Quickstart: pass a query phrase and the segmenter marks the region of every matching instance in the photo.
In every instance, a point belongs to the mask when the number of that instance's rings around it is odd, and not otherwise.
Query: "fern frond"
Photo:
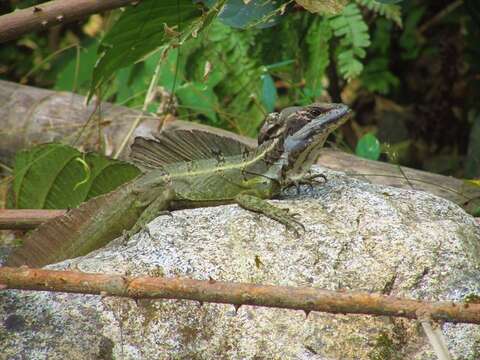
[[[177,91],[182,105],[189,105],[201,101],[203,109],[209,108],[217,113],[218,119],[215,125],[224,127],[245,135],[254,136],[258,126],[264,118],[264,110],[257,103],[261,97],[262,89],[261,75],[263,70],[257,60],[248,55],[257,30],[239,31],[214,20],[207,31],[198,40],[186,44],[190,49],[183,48],[183,61],[185,61],[185,74],[188,87],[183,94]],[[214,61],[213,65],[207,79],[205,79],[205,65]],[[202,114],[209,116],[209,113],[202,110]]]
[[[309,28],[305,39],[307,51],[307,57],[305,73],[305,90],[314,98],[320,96],[322,89],[322,80],[325,74],[325,71],[329,63],[329,57],[330,47],[329,43],[332,36],[332,30],[328,23],[328,21],[318,16],[312,23]]]
[[[340,46],[337,58],[340,72],[344,78],[349,80],[360,75],[363,69],[363,65],[360,60],[364,58],[366,54],[365,50],[371,43],[367,25],[363,19],[358,7],[354,2],[345,7],[341,14],[330,19],[330,24],[335,36],[340,38]]]
[[[385,17],[387,19],[391,20],[397,24],[397,26],[402,27],[401,10],[401,6],[394,4],[387,4],[378,2],[375,0],[355,0],[357,3],[375,13]]]
[[[356,77],[362,73],[363,69],[363,65],[355,56],[355,52],[351,49],[338,53],[338,63],[340,71],[345,79],[351,79]]]
[[[361,79],[362,83],[369,91],[378,93],[386,95],[393,89],[398,87],[400,83],[399,79],[389,70],[388,58],[379,57],[368,62],[363,73],[362,72]]]

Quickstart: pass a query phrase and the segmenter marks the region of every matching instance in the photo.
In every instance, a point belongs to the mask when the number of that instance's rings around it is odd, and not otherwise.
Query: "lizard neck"
[[[260,131],[259,136],[259,142],[269,141],[273,138],[279,140],[277,146],[268,154],[275,161],[280,168],[280,175],[279,179],[284,183],[288,183],[302,177],[310,168],[312,164],[316,161],[323,146],[329,134],[343,123],[348,120],[351,115],[351,111],[346,105],[340,104],[319,104],[310,105],[305,107],[298,107],[286,108],[279,114],[276,113],[269,116]]]

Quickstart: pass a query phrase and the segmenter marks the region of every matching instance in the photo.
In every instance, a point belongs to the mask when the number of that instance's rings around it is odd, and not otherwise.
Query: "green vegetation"
[[[84,95],[99,95],[104,100],[159,114],[171,113],[177,117],[228,129],[244,135],[255,136],[265,114],[285,106],[302,105],[316,101],[346,102],[357,113],[353,122],[337,133],[336,140],[343,149],[371,159],[377,159],[469,179],[480,178],[480,111],[478,101],[480,90],[480,54],[477,41],[480,34],[480,5],[474,0],[443,2],[368,0],[316,2],[298,1],[252,1],[246,4],[241,0],[170,0],[166,1],[144,0],[136,6],[93,16],[81,23],[68,24],[59,29],[24,36],[0,48],[0,78],[48,88],[77,92]],[[32,1],[17,1],[17,7],[31,6]],[[10,5],[1,5],[0,14],[13,10]]]

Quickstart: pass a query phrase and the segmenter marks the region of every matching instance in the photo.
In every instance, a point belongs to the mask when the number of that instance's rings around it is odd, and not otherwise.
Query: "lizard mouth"
[[[287,135],[285,141],[285,150],[288,152],[295,152],[314,143],[319,146],[322,146],[329,134],[348,120],[351,116],[352,112],[345,104],[326,104],[318,103],[299,109],[288,116],[287,123]]]
[[[349,119],[352,113],[350,109],[344,104],[314,104],[299,109],[288,116],[286,123],[286,135],[283,145],[284,152],[288,160],[287,171],[287,178],[301,177],[317,159],[324,144],[329,134]]]

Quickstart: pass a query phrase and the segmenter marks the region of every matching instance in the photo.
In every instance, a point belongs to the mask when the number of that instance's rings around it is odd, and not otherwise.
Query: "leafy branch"
[[[382,16],[383,16],[387,19],[392,20],[397,26],[402,27],[401,9],[400,5],[392,4],[381,3],[376,0],[354,0],[359,4],[367,8],[371,11]]]

